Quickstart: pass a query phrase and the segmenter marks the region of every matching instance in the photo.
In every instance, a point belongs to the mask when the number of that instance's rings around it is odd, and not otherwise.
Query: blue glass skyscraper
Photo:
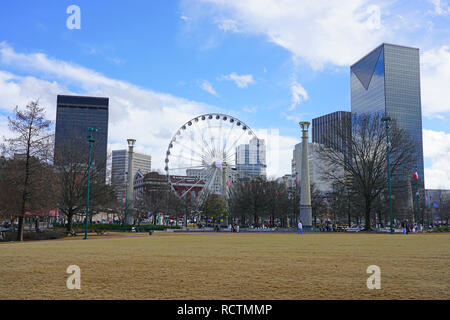
[[[415,150],[416,154],[414,163],[409,164],[407,169],[411,172],[417,171],[423,185],[424,172],[422,132],[422,124],[420,80],[419,49],[396,45],[383,43],[351,66],[351,113],[373,113],[380,112],[396,121],[397,126],[407,132],[416,146]]]

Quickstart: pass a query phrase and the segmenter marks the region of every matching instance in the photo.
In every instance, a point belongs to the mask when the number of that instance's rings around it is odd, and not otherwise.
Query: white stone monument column
[[[129,224],[133,223],[134,217],[134,190],[133,177],[134,179],[133,172],[133,153],[134,145],[136,141],[135,139],[127,139],[128,145],[128,172],[127,176],[128,182],[127,188],[128,186],[127,197],[128,206],[127,219],[127,224]]]
[[[301,188],[300,211],[300,219],[303,225],[303,229],[306,231],[312,230],[312,210],[311,203],[310,180],[309,164],[308,155],[308,129],[311,122],[300,122],[302,133],[302,153],[301,176]]]

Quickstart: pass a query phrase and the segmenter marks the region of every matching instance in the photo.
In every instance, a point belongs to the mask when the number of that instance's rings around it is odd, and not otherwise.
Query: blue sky
[[[33,1],[18,0],[0,2],[0,133],[7,136],[6,117],[15,104],[24,105],[28,100],[38,98],[48,109],[48,117],[54,121],[56,93],[71,93],[109,96],[111,100],[110,149],[123,148],[130,134],[138,140],[137,149],[152,154],[154,168],[162,167],[162,154],[175,130],[191,117],[204,112],[225,112],[240,118],[253,128],[278,133],[277,150],[271,150],[272,161],[277,163],[271,175],[289,174],[293,145],[299,141],[299,120],[307,120],[337,110],[350,110],[349,65],[383,42],[419,47],[421,51],[421,75],[426,181],[428,188],[450,187],[450,144],[450,8],[448,1],[371,1],[359,0],[337,1],[286,1],[264,0],[232,1],[212,0],[190,1],[80,1]],[[69,16],[65,11],[69,5],[77,5],[81,11],[81,29],[69,30],[65,24]]]

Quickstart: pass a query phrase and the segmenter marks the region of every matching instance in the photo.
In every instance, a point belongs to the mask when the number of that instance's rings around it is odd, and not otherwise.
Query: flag
[[[418,180],[418,173],[416,172],[414,172],[413,175],[414,180]]]

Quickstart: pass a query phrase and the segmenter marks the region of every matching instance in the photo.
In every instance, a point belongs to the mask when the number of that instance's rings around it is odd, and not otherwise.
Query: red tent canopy
[[[59,211],[57,210],[51,210],[47,212],[25,212],[25,215],[28,216],[35,216],[44,217],[49,216],[53,217],[55,216],[59,217]]]

